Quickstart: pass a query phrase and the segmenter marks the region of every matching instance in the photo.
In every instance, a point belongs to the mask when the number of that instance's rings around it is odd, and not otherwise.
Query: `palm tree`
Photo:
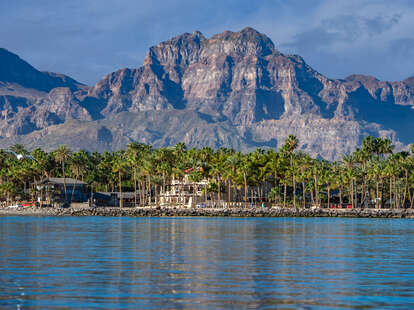
[[[331,190],[335,188],[335,183],[338,179],[334,171],[335,163],[330,163],[326,161],[325,160],[322,164],[322,169],[321,178],[322,182],[326,185],[327,189],[327,206],[329,209],[330,205]]]
[[[162,175],[162,191],[164,194],[165,190],[167,181],[171,178],[175,160],[175,155],[172,148],[162,148],[160,149],[155,151],[154,158],[157,163],[157,169]]]
[[[218,196],[218,205],[220,208],[221,202],[221,184],[222,178],[225,172],[225,162],[227,158],[226,157],[225,150],[221,149],[216,152],[216,153],[212,160],[211,169],[211,173],[212,177],[216,180],[217,184]]]
[[[209,182],[209,178],[211,166],[210,164],[212,159],[214,155],[214,150],[210,147],[202,147],[197,154],[199,164],[200,164],[203,176]],[[205,185],[204,192],[205,199],[205,203],[207,204],[208,196],[208,187],[209,186]]]
[[[294,207],[296,210],[296,192],[295,194],[296,188],[296,174],[294,170],[294,160],[293,162],[295,148],[296,149],[298,147],[299,143],[298,139],[293,135],[289,135],[286,139],[284,144],[282,148],[282,152],[285,152],[289,158],[291,176],[292,176],[293,191]],[[286,192],[286,188],[285,186],[285,190]]]
[[[110,191],[108,187],[108,185],[112,187],[111,191],[114,191],[113,187],[114,187],[115,179],[112,167],[112,164],[114,160],[114,154],[112,154],[106,151],[104,151],[100,157],[95,169],[96,171],[96,178],[99,184],[102,184],[105,188],[104,190],[108,192]]]
[[[353,209],[355,205],[354,202],[354,182],[355,172],[354,170],[356,162],[355,157],[352,155],[345,155],[342,159],[343,165],[344,163],[345,173],[345,178],[348,180],[349,184],[349,194],[351,202],[352,207]]]
[[[307,154],[302,152],[299,152],[296,157],[296,161],[295,165],[297,166],[298,180],[298,181],[302,183],[302,200],[303,208],[305,208],[306,204],[306,185],[307,181],[311,178],[310,169],[313,165],[313,161],[311,157]]]
[[[122,189],[122,176],[127,170],[127,162],[125,158],[125,154],[122,150],[115,155],[113,160],[112,165],[113,172],[118,174],[119,194],[120,204],[120,208],[124,207],[123,206]]]
[[[70,149],[66,146],[64,145],[59,146],[54,152],[54,156],[57,162],[59,162],[61,164],[63,176],[64,184],[64,188],[65,202],[67,201],[67,197],[66,180],[65,168],[65,164],[70,158],[72,153]]]
[[[6,197],[6,202],[8,203],[13,200],[14,195],[17,193],[17,189],[15,185],[11,182],[5,182],[1,184],[0,185],[0,195],[4,197]]]
[[[84,151],[74,153],[71,157],[70,160],[71,167],[75,175],[75,181],[74,186],[72,190],[71,201],[72,202],[74,198],[74,194],[76,189],[77,182],[81,174],[86,170],[88,163],[88,157],[86,152]]]
[[[3,182],[3,178],[6,172],[6,167],[7,169],[6,162],[8,155],[4,150],[0,149],[0,186]]]
[[[139,143],[135,142],[131,142],[127,147],[127,159],[129,164],[133,169],[134,192],[134,205],[137,206],[137,193],[138,173],[138,167],[143,164],[142,163],[142,158],[148,147],[144,144]]]
[[[401,206],[405,208],[407,196],[409,191],[409,172],[412,171],[413,166],[412,165],[412,157],[411,159],[408,152],[403,151],[396,154],[397,156],[397,163],[403,175],[402,178],[404,179],[403,184],[404,184],[403,189],[403,193],[401,202]]]
[[[232,154],[227,158],[225,163],[226,169],[226,178],[228,178],[229,182],[228,196],[228,200],[230,201],[231,195],[230,190],[231,192],[230,184],[234,185],[236,184],[237,176],[237,168],[241,165],[242,161],[241,157],[239,153],[232,152]],[[233,199],[235,199],[237,195],[233,195]]]
[[[384,169],[381,171],[382,175],[388,179],[389,187],[389,196],[390,208],[394,207],[393,206],[394,201],[393,198],[393,177],[395,173],[395,168],[393,160],[393,158],[388,158],[384,164]]]
[[[148,198],[148,205],[152,205],[152,178],[156,171],[156,166],[155,155],[156,155],[152,150],[148,150],[150,151],[146,152],[143,158],[142,169],[142,174],[144,177],[142,189],[146,188],[145,193],[148,193],[148,197],[143,197],[145,198],[144,199]]]
[[[247,204],[248,196],[248,179],[252,169],[252,162],[251,162],[249,154],[241,155],[243,154],[239,153],[241,158],[240,163],[239,170],[243,178],[244,190],[244,200],[245,204]]]
[[[380,208],[380,201],[382,206],[382,204],[383,204],[381,195],[380,194],[380,189],[379,187],[382,182],[382,178],[384,169],[386,169],[385,164],[385,162],[377,157],[370,161],[368,168],[368,175],[375,183],[375,194],[376,208]]]

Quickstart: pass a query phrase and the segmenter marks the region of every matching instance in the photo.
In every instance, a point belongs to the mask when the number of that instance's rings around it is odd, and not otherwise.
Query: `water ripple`
[[[282,219],[182,218],[111,218],[91,217],[79,218],[1,217],[0,222],[0,308],[60,309],[64,308],[113,309],[187,309],[224,309],[256,308],[265,309],[414,309],[414,220],[350,219]]]

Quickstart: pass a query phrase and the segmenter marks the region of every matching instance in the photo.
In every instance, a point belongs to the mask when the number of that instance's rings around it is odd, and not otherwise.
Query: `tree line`
[[[213,149],[208,147],[188,149],[184,143],[179,143],[173,147],[155,149],[148,145],[134,142],[129,144],[126,149],[114,152],[92,153],[82,150],[74,152],[64,145],[50,152],[37,148],[30,152],[21,145],[15,145],[8,150],[0,150],[0,199],[12,200],[18,197],[32,196],[36,194],[36,186],[43,178],[56,177],[71,177],[88,183],[94,191],[135,191],[135,205],[145,205],[157,203],[160,194],[164,192],[173,179],[182,180],[187,173],[190,181],[208,180],[208,185],[204,188],[206,199],[251,202],[253,196],[256,201],[269,201],[280,206],[297,208],[313,205],[320,206],[336,204],[347,204],[353,207],[364,207],[368,206],[398,208],[413,208],[414,200],[414,144],[409,151],[394,152],[394,147],[389,139],[366,137],[353,153],[343,156],[339,162],[313,158],[304,152],[297,150],[300,141],[291,134],[279,150],[259,148],[249,153],[243,153],[227,148]],[[31,194],[26,190],[31,186]]]

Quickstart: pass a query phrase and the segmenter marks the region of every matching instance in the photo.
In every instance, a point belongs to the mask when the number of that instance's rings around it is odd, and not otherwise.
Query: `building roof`
[[[78,180],[71,178],[46,178],[41,181],[40,184],[50,184],[65,185],[63,184],[70,185],[74,185],[76,182],[76,185],[87,185],[87,183],[80,180]]]
[[[134,192],[122,192],[122,198],[125,199],[131,199],[135,197],[135,196]],[[119,192],[95,192],[101,195],[104,195],[110,197],[112,193],[112,195],[116,195],[117,198],[121,197]],[[139,192],[137,190],[137,196],[139,196]],[[94,194],[95,196],[95,193]]]

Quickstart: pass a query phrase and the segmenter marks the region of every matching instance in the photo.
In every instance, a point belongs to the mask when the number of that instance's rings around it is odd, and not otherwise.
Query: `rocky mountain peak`
[[[374,82],[378,82],[380,81],[376,78],[372,76],[359,74],[353,74],[345,78],[346,81],[351,81],[349,82],[356,81],[362,81],[367,82],[369,81]]]
[[[49,72],[41,72],[15,54],[3,48],[0,48],[0,81],[12,84],[17,84],[26,88],[34,89],[40,91],[47,92],[56,87],[69,87],[73,92],[84,85],[62,74],[57,74]]]
[[[217,52],[230,54],[234,53],[237,55],[247,55],[263,57],[277,52],[273,43],[272,40],[265,35],[250,27],[247,27],[238,32],[226,31],[220,34],[213,36],[208,42],[212,49]]]
[[[199,52],[202,42],[206,40],[206,39],[199,30],[192,33],[185,33],[163,42],[155,46],[151,47],[144,61],[144,64],[157,64],[173,66],[188,65],[198,61]]]
[[[0,80],[4,82],[11,83],[15,83],[28,88],[34,88],[42,91],[46,91],[50,90],[50,87],[46,81],[42,73],[16,55],[3,48],[0,48]]]

